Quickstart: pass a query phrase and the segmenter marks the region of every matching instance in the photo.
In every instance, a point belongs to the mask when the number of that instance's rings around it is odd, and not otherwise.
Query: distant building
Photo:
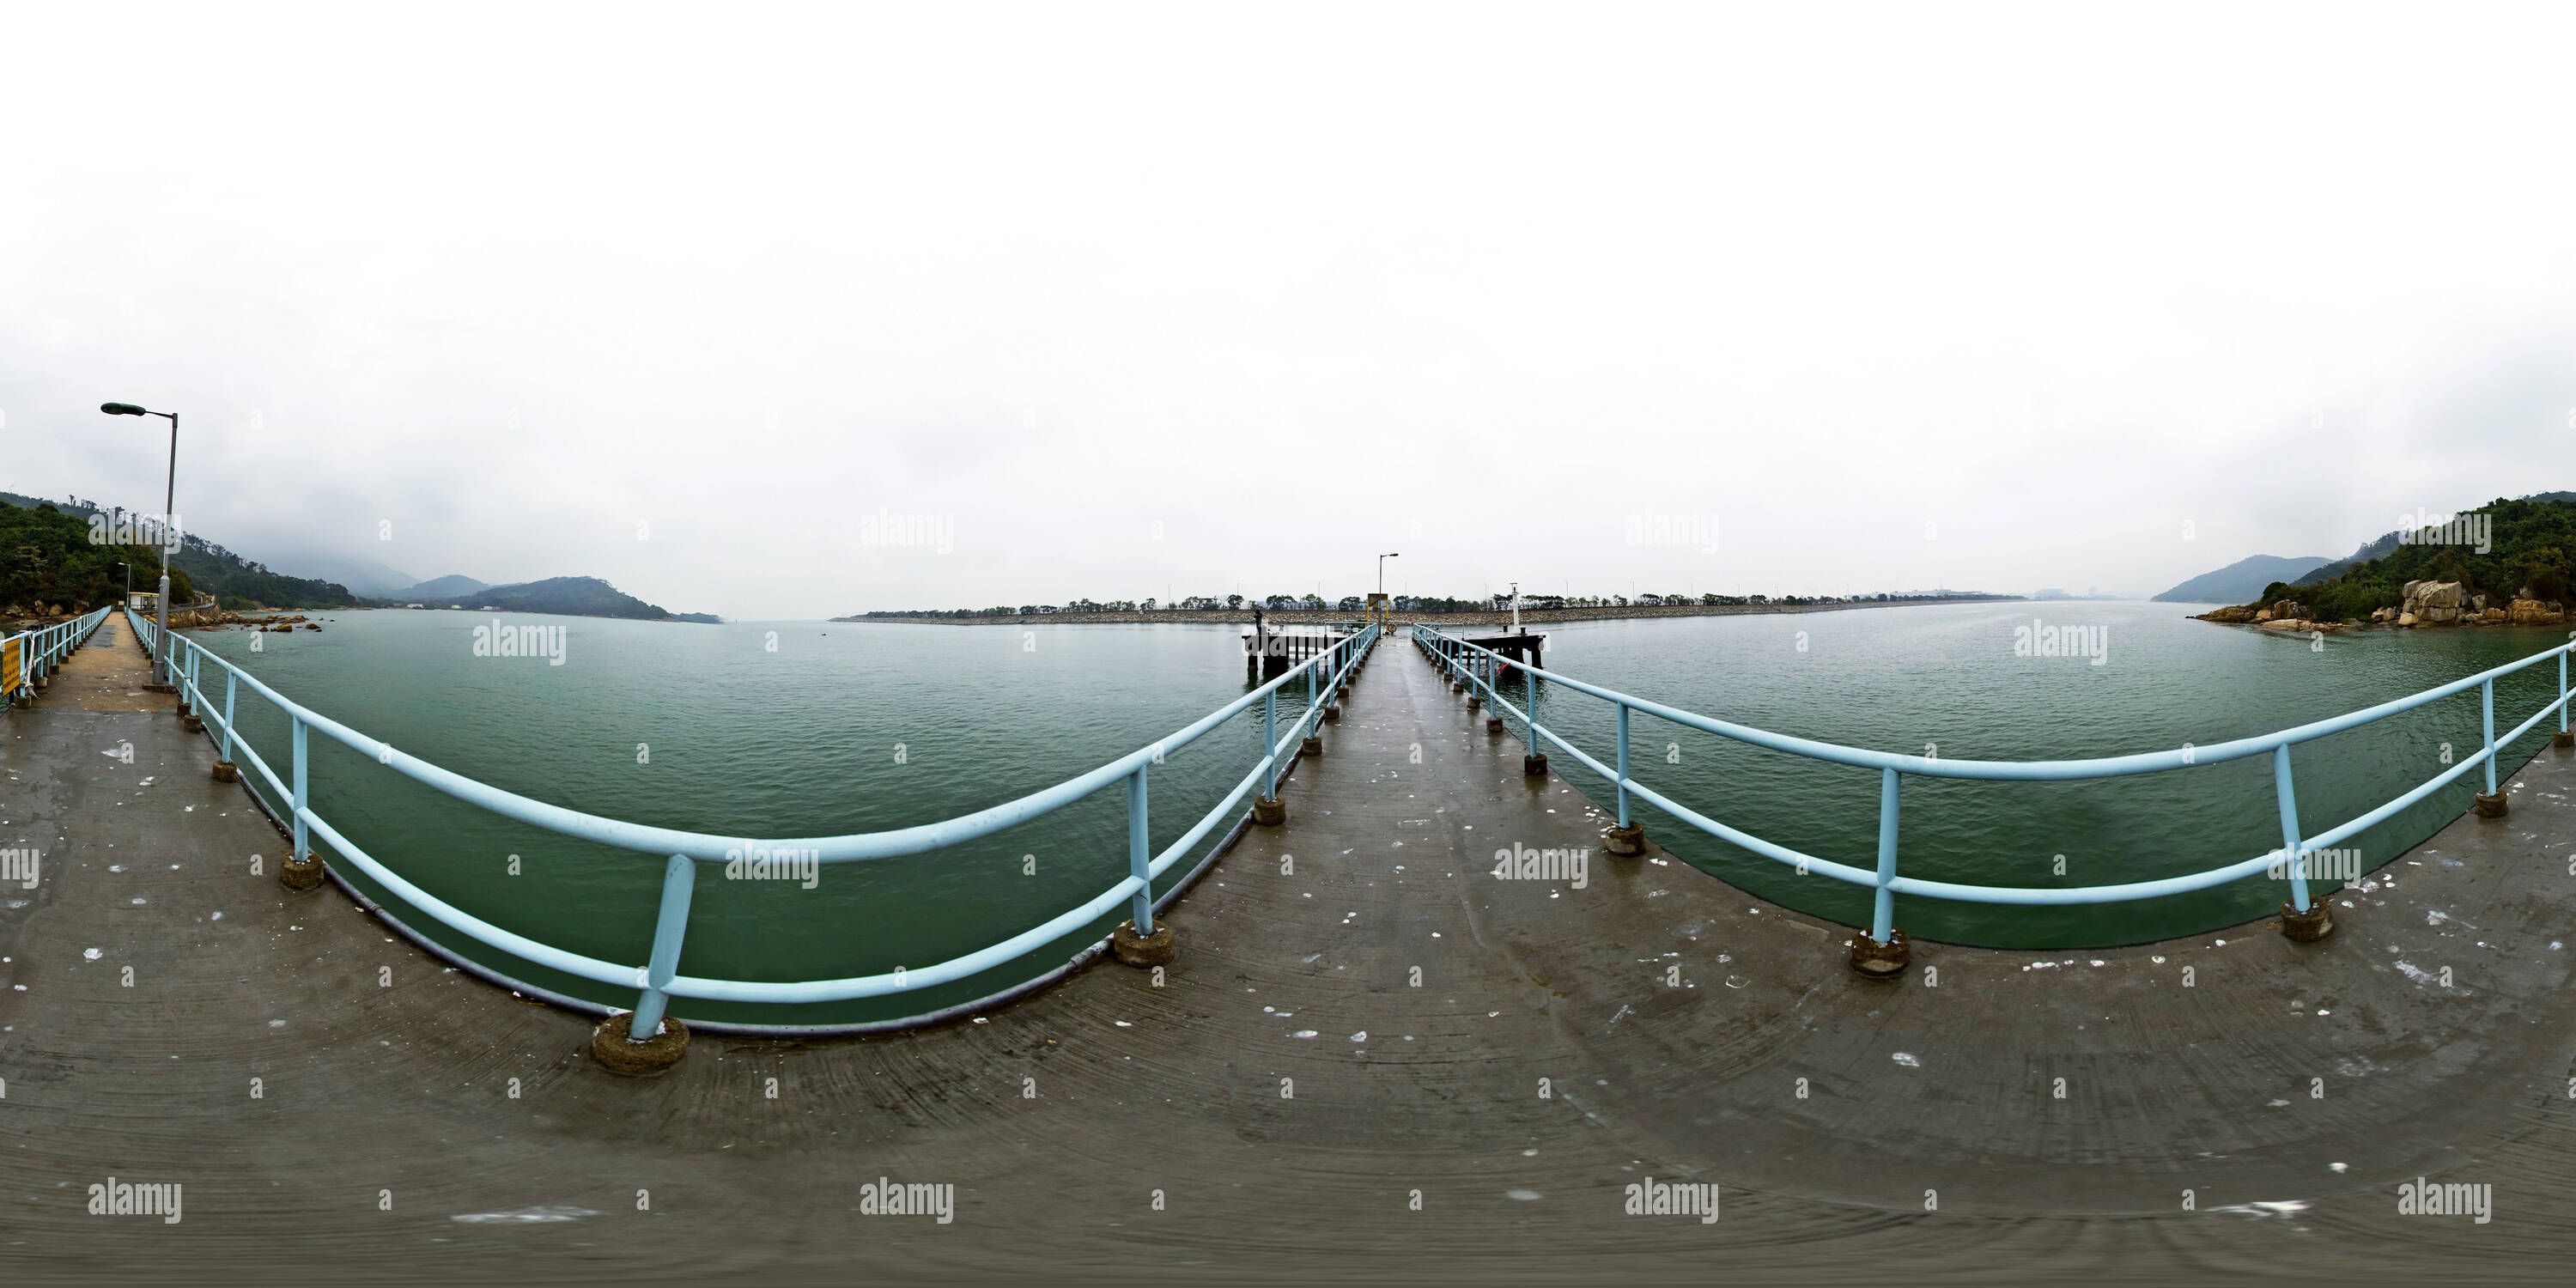
[[[2034,592],[2032,598],[2036,600],[2063,600],[2071,598],[2063,588],[2042,588]]]

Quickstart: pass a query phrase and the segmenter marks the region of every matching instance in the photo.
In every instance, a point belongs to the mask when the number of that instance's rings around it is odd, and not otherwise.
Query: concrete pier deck
[[[650,1081],[610,1076],[586,1055],[591,1023],[450,972],[330,889],[290,895],[270,875],[283,844],[237,786],[209,782],[210,748],[167,710],[86,711],[58,698],[0,718],[0,843],[43,850],[41,881],[0,895],[0,1271],[303,1277],[695,1278],[715,1274],[1540,1281],[1592,1278],[2165,1279],[2184,1273],[2291,1278],[2561,1277],[2576,1242],[2576,948],[2576,756],[2549,750],[2514,778],[2508,819],[2464,818],[2337,900],[2332,938],[2299,946],[2260,923],[2148,947],[2030,954],[1918,944],[1903,983],[1864,981],[1844,968],[1843,930],[1753,899],[1655,851],[1631,860],[1601,852],[1602,811],[1561,777],[1525,778],[1517,741],[1491,734],[1408,645],[1389,639],[1286,789],[1287,823],[1253,830],[1170,912],[1181,954],[1165,980],[1104,963],[974,1021],[863,1039],[784,1043],[701,1036],[680,1066]],[[87,1214],[85,1187],[108,1180],[184,1183],[184,1220]],[[2398,1215],[2397,1185],[2416,1179],[2492,1185],[2493,1218]],[[1623,1215],[1627,1185],[1719,1183],[1722,1218]],[[859,1214],[864,1183],[954,1184],[954,1219]],[[1590,848],[1586,882],[1495,879],[1494,850]]]

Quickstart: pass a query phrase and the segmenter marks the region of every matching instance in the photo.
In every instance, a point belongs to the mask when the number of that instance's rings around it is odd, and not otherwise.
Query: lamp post
[[[131,572],[130,563],[123,561],[118,561],[118,565],[125,570],[125,599],[122,607],[130,609],[131,591]]]
[[[166,640],[170,583],[168,567],[171,544],[175,534],[171,511],[175,502],[175,459],[178,418],[177,413],[155,413],[136,405],[110,402],[101,405],[101,411],[108,415],[163,416],[170,421],[170,446],[168,472],[165,488],[165,508],[161,515],[162,539],[162,566],[156,602],[156,633],[153,650],[155,682],[166,690],[170,683],[168,662],[169,650]]]

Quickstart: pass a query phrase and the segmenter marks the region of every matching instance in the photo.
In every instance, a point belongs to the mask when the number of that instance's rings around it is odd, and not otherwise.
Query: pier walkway
[[[1158,989],[1146,972],[1101,963],[978,1019],[896,1034],[801,1043],[704,1036],[657,1079],[613,1077],[588,1057],[593,1018],[531,1004],[445,968],[330,888],[295,895],[274,879],[282,841],[237,785],[209,781],[210,749],[154,694],[127,710],[82,710],[63,687],[0,723],[0,844],[42,849],[41,881],[0,891],[0,1269],[210,1272],[288,1265],[308,1277],[664,1278],[723,1272],[1317,1280],[1329,1265],[1433,1282],[1599,1277],[2163,1278],[2187,1271],[2308,1278],[2562,1273],[2576,1238],[2576,948],[2576,753],[2547,749],[2512,780],[2507,819],[2464,818],[2335,901],[2333,936],[2297,945],[2261,923],[2158,945],[2038,954],[1917,943],[1907,979],[1873,982],[1845,968],[1844,929],[1755,900],[1664,855],[1606,856],[1603,811],[1560,777],[1525,778],[1517,740],[1496,734],[1409,648],[1382,648],[1360,672],[1343,717],[1285,786],[1286,823],[1253,829],[1168,911],[1180,954]],[[184,1183],[185,1220],[87,1215],[86,1186],[108,1180]],[[2493,1219],[2397,1215],[2396,1186],[2416,1178],[2493,1185]],[[1719,1183],[1722,1219],[1622,1215],[1627,1185]],[[954,1219],[860,1215],[862,1184],[953,1183]],[[1585,884],[1492,877],[1496,849],[1589,849]]]

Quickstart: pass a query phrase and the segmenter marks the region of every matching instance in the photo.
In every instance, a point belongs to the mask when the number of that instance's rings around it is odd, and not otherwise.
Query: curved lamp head
[[[140,416],[149,414],[145,408],[136,405],[110,402],[102,404],[100,409],[103,413],[111,415],[127,415]]]

